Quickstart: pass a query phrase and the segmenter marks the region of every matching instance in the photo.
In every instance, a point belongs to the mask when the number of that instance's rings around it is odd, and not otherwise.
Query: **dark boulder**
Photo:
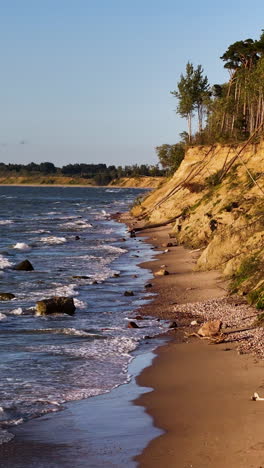
[[[146,283],[144,287],[147,289],[152,287],[152,284],[151,283],[147,283],[147,285]]]
[[[34,269],[34,268],[29,260],[26,259],[19,263],[14,266],[14,270],[23,271],[33,271]]]
[[[73,315],[75,311],[76,308],[74,304],[73,298],[65,297],[61,297],[55,296],[49,299],[45,299],[37,302],[36,307],[37,315],[47,315],[55,313],[64,313],[69,315]]]
[[[134,322],[132,321],[128,323],[127,328],[131,328],[135,329],[136,328],[141,328]]]
[[[11,293],[1,292],[0,293],[0,301],[8,301],[13,299],[14,297],[15,299],[15,295]]]
[[[136,233],[134,229],[132,229],[129,231],[130,237],[131,238],[135,238],[136,237]]]
[[[132,291],[125,291],[124,294],[124,296],[128,296],[126,297],[130,296],[134,296],[134,292]]]
[[[174,321],[170,323],[169,328],[171,329],[173,329],[177,328],[177,323]]]

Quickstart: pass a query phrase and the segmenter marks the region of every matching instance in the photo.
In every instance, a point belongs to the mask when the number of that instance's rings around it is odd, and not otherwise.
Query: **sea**
[[[136,197],[145,193],[142,189],[134,189],[74,187],[29,187],[1,186],[0,191],[0,292],[14,293],[15,299],[0,302],[0,443],[9,441],[13,436],[9,429],[29,420],[51,412],[62,410],[67,402],[84,399],[105,393],[129,381],[128,367],[137,349],[144,344],[146,337],[158,335],[167,325],[150,317],[139,321],[140,328],[130,329],[128,325],[138,307],[152,300],[154,294],[143,287],[151,278],[150,271],[138,267],[140,262],[151,260],[153,253],[150,246],[140,238],[131,238],[125,225],[112,218],[113,213],[128,211]],[[43,316],[36,316],[36,302],[54,296],[72,297],[77,310],[73,316],[62,314]],[[34,267],[34,271],[16,271],[12,267],[27,258]],[[126,290],[133,290],[134,296],[124,296]]]

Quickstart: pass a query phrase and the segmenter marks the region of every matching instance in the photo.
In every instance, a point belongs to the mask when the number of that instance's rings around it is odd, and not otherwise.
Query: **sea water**
[[[125,225],[119,223],[110,217],[112,213],[126,211],[142,190],[138,189],[55,187],[0,187],[0,292],[14,293],[15,298],[10,301],[0,301],[0,442],[6,441],[11,437],[8,428],[35,417],[61,409],[64,403],[105,393],[129,380],[128,365],[132,358],[131,354],[147,335],[154,335],[162,331],[163,324],[151,319],[140,321],[140,329],[127,329],[128,322],[136,308],[152,298],[144,289],[144,284],[150,277],[150,273],[138,267],[138,263],[151,259],[152,253],[149,246],[137,238],[130,238]],[[36,301],[55,296],[73,297],[76,308],[76,315],[35,316]],[[34,267],[34,271],[16,271],[11,267],[27,258]],[[125,290],[133,290],[134,296],[124,297]]]

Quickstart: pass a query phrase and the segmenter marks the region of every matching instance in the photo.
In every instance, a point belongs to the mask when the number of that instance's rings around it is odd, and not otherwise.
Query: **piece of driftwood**
[[[260,395],[256,392],[255,392],[251,398],[253,401],[264,401],[264,398],[258,396]]]
[[[255,326],[251,327],[246,327],[233,329],[225,331],[221,330],[217,335],[213,337],[205,336],[201,336],[197,333],[185,333],[186,338],[192,337],[196,337],[203,340],[205,339],[210,341],[210,344],[219,344],[224,343],[228,335],[245,331],[249,331],[258,328]]]
[[[258,328],[257,326],[251,326],[249,327],[237,328],[225,331],[222,330],[222,333],[229,335],[228,334],[238,333],[240,332],[252,330]]]

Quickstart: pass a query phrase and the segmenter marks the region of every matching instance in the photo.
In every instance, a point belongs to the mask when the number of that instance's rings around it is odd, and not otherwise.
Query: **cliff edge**
[[[264,141],[254,144],[198,146],[189,147],[179,168],[172,177],[135,206],[131,212],[147,226],[155,224],[171,222],[171,237],[175,238],[179,244],[185,244],[194,249],[201,249],[201,254],[197,262],[196,268],[201,270],[210,269],[218,269],[231,279],[230,290],[247,296],[251,303],[255,303],[259,309],[264,308],[264,175]]]

